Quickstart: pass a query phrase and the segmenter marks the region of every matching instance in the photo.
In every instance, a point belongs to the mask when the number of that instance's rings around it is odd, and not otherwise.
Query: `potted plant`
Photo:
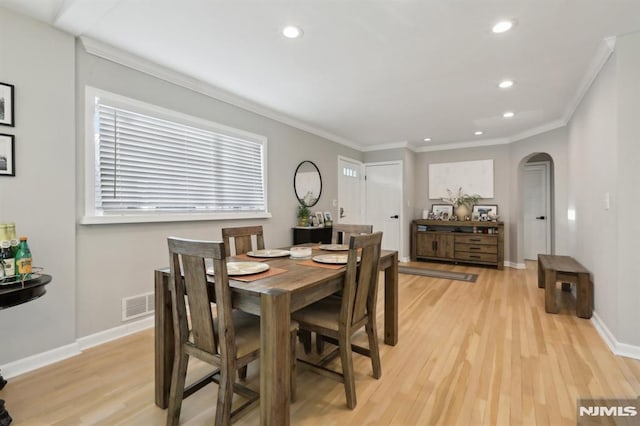
[[[465,220],[465,217],[469,216],[471,211],[472,205],[477,203],[480,198],[479,194],[468,194],[464,193],[461,187],[460,187],[455,195],[450,189],[447,189],[448,197],[443,198],[442,200],[453,205],[454,207],[454,213],[458,220]]]
[[[298,207],[297,213],[298,221],[299,226],[308,226],[308,222],[310,214],[311,213],[308,207],[303,204],[299,204]]]

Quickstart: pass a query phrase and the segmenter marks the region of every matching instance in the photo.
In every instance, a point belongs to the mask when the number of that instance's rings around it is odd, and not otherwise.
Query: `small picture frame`
[[[0,134],[0,176],[15,176],[15,137],[12,135],[4,134]]]
[[[472,214],[478,213],[480,220],[492,220],[498,218],[498,205],[488,205],[482,204],[484,205],[474,205],[472,210]]]
[[[10,84],[0,83],[0,124],[5,126],[14,127],[15,123],[14,116],[14,86]]]
[[[315,212],[316,222],[317,226],[324,226],[324,217],[323,212],[317,211],[319,212]]]
[[[472,212],[471,220],[474,221],[478,221],[480,220],[480,216],[479,212]]]
[[[440,218],[444,220],[448,220],[453,214],[453,206],[449,204],[433,204],[432,207],[432,211],[434,215],[436,218]]]
[[[328,221],[332,222],[332,217],[331,212],[327,211],[325,212],[324,213],[324,220],[325,222]]]

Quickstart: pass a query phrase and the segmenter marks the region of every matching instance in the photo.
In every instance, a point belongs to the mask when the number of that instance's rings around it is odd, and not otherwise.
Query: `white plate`
[[[348,260],[348,254],[326,254],[324,255],[319,255],[312,257],[312,260],[320,263],[331,264],[346,264]]]
[[[323,250],[336,251],[345,251],[349,250],[349,246],[344,244],[323,244],[325,245],[320,245],[319,248]]]
[[[235,276],[255,274],[263,272],[269,269],[269,265],[263,262],[256,262],[250,261],[248,262],[227,262],[227,272],[229,276]],[[207,274],[214,275],[213,267],[207,267]]]
[[[247,252],[246,254],[251,257],[262,258],[270,258],[290,256],[290,252],[288,250],[276,249],[265,249],[263,250],[256,250]]]

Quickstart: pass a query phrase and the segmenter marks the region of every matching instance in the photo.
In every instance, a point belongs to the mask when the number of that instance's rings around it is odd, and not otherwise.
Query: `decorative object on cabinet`
[[[12,135],[4,134],[0,134],[0,176],[15,176],[15,137]]]
[[[413,220],[411,231],[411,261],[432,260],[489,265],[496,266],[499,270],[504,268],[504,222],[483,221],[451,222],[432,220]]]
[[[448,196],[443,198],[442,201],[449,203],[454,206],[455,215],[459,221],[465,220],[468,215],[469,217],[471,206],[479,200],[480,196],[476,194],[468,194],[463,191],[462,187],[459,187],[456,193],[454,193],[449,189],[447,189]]]
[[[4,126],[14,127],[15,123],[14,116],[14,86],[10,84],[4,83],[0,83],[0,125],[6,125]]]
[[[441,219],[448,220],[449,217],[453,215],[453,206],[449,204],[433,204],[432,207],[432,211],[436,219],[440,218]],[[445,214],[448,217],[444,218]]]
[[[294,174],[294,190],[299,203],[307,207],[313,207],[318,201],[322,192],[322,180],[320,172],[317,166],[312,161],[303,161],[298,165]]]
[[[324,226],[324,222],[325,222],[323,213],[319,211],[314,213],[317,221],[317,226]]]
[[[477,204],[473,206],[472,213],[478,213],[480,221],[491,220],[498,220],[498,205],[479,205]]]
[[[306,205],[302,204],[299,204],[298,207],[297,213],[298,221],[298,225],[303,227],[308,225],[309,219],[309,217],[311,213],[309,209]]]

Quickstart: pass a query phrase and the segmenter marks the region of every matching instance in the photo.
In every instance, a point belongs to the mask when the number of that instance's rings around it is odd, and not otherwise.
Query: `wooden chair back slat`
[[[373,231],[373,225],[345,224],[334,224],[332,230],[332,244],[348,244],[351,236],[365,234],[371,234]]]
[[[254,250],[252,240],[252,236],[255,236],[256,240],[256,250],[260,250],[265,249],[264,240],[263,227],[258,225],[258,226],[237,227],[231,228],[222,228],[222,235],[227,257],[232,255],[231,251],[232,243],[231,239],[232,239],[235,247],[235,255],[245,254],[250,251]]]
[[[377,293],[378,272],[381,248],[382,232],[371,234],[352,236],[349,241],[349,252],[343,294],[342,312],[341,322],[350,325],[354,325],[364,319],[368,314],[375,313],[375,302]],[[357,261],[360,256],[360,262],[359,267]]]

